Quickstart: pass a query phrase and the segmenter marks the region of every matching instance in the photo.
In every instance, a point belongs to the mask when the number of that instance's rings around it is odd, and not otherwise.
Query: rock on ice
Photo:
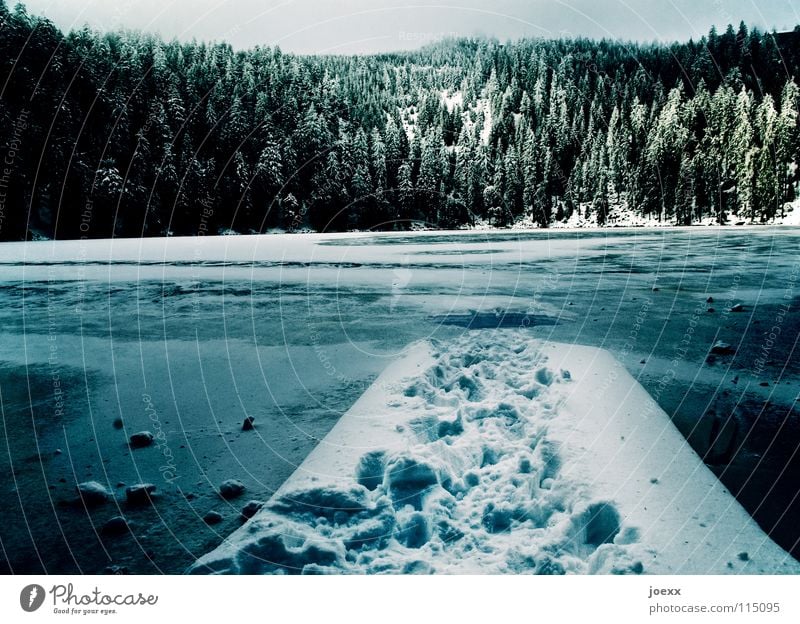
[[[219,495],[224,499],[229,500],[237,497],[243,494],[246,488],[240,481],[233,479],[229,479],[220,484],[219,489]]]
[[[154,439],[154,435],[149,431],[142,431],[133,434],[130,436],[129,441],[131,448],[143,448],[152,445]]]
[[[156,486],[149,483],[139,483],[126,488],[126,499],[129,505],[143,505],[151,502],[151,495],[156,491]]]
[[[77,485],[78,494],[85,504],[90,505],[96,505],[104,503],[110,500],[113,496],[111,492],[108,488],[96,481],[88,481]]]

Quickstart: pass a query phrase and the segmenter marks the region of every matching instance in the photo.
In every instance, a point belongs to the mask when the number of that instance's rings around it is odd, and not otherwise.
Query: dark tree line
[[[0,240],[21,240],[37,235],[64,238],[265,231],[271,228],[333,230],[408,227],[413,220],[447,228],[486,220],[501,227],[525,216],[545,226],[579,212],[603,222],[611,206],[626,205],[638,214],[687,225],[707,217],[763,222],[780,215],[798,188],[800,26],[790,33],[762,33],[743,25],[687,43],[645,45],[580,39],[502,43],[488,40],[449,40],[415,52],[366,56],[298,56],[268,47],[236,52],[228,44],[165,42],[153,35],[125,32],[102,34],[83,29],[64,34],[46,20],[0,2]]]

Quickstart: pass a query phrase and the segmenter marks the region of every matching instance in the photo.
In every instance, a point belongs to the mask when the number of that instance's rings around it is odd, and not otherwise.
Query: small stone
[[[123,421],[121,417],[117,417],[113,420],[112,424],[115,429],[122,429],[123,427]]]
[[[77,485],[77,489],[79,496],[86,505],[98,505],[107,502],[112,498],[112,494],[108,488],[96,481],[88,481]]]
[[[263,507],[264,503],[260,501],[253,500],[248,502],[241,511],[241,516],[244,521],[248,520],[251,518]]]
[[[227,500],[235,498],[242,495],[246,488],[240,481],[233,479],[229,479],[220,484],[219,489],[219,494],[222,498]]]
[[[749,561],[749,554],[744,551],[737,554],[737,558],[742,561],[745,562]]]
[[[646,362],[646,360],[645,359],[641,359],[640,362],[640,364],[645,364]]]
[[[654,477],[650,479],[650,483],[653,484],[657,484],[659,483],[659,479],[655,477]]]
[[[203,520],[206,524],[211,525],[215,525],[223,521],[223,516],[219,513],[215,511],[210,511],[204,515]]]
[[[758,384],[762,387],[769,387],[769,382],[765,381],[763,381]]]
[[[149,483],[141,483],[130,486],[126,488],[126,499],[129,505],[143,505],[151,502],[151,495],[156,491],[156,486]]]
[[[254,424],[255,418],[252,416],[247,416],[244,420],[242,426],[242,430],[245,431],[250,431],[254,429]]]
[[[127,520],[122,516],[114,516],[105,523],[101,528],[101,533],[105,535],[114,536],[121,535],[129,531],[129,526]]]
[[[54,450],[54,455],[61,455],[63,453],[62,449],[58,448]]]
[[[715,309],[713,307],[709,307],[707,310],[707,313],[711,313],[711,314],[715,313]]]
[[[737,303],[730,308],[730,312],[741,312],[745,309],[744,308],[743,304],[739,303]]]
[[[731,381],[734,385],[738,385],[739,377],[737,374]]]
[[[111,565],[104,568],[104,574],[117,575],[126,575],[130,574],[129,569],[124,566],[115,565]]]
[[[736,350],[731,345],[720,340],[718,340],[713,345],[710,352],[713,354],[722,355],[730,355],[735,354]]]
[[[131,448],[142,448],[150,446],[154,440],[154,436],[151,432],[147,431],[142,431],[131,435],[129,441]]]
[[[706,300],[707,303],[712,303],[714,302],[714,298],[711,296],[709,296]]]

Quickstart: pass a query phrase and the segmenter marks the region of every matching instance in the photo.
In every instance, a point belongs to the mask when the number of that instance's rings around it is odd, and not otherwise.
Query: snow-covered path
[[[245,573],[326,572],[377,573],[653,573],[657,574],[800,573],[800,564],[770,540],[701,461],[662,410],[612,356],[602,349],[541,341],[519,330],[470,331],[449,342],[421,341],[411,346],[404,357],[391,364],[253,519],[192,566],[191,572]]]

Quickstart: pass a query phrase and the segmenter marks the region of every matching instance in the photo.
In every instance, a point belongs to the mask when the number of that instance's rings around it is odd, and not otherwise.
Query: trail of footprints
[[[377,449],[361,456],[352,483],[313,486],[286,494],[251,521],[254,540],[231,561],[219,561],[219,570],[234,568],[240,572],[384,572],[415,573],[468,571],[472,572],[553,574],[597,572],[642,573],[643,566],[628,550],[638,537],[635,529],[624,525],[612,501],[592,501],[585,487],[562,476],[559,448],[547,438],[547,422],[557,416],[570,375],[568,371],[552,371],[534,342],[522,342],[517,333],[499,330],[477,340],[472,333],[438,351],[436,363],[422,376],[399,391],[395,408],[420,413],[401,432],[409,438],[408,450],[392,454]]]

